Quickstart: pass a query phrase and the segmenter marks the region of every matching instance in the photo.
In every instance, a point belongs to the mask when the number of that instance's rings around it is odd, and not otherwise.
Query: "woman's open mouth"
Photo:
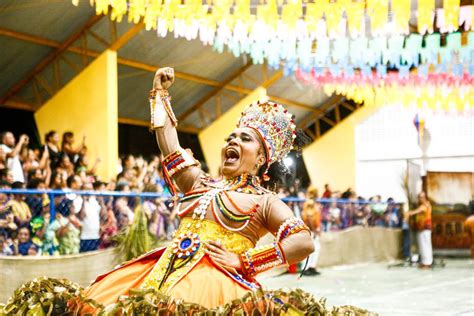
[[[227,148],[225,152],[225,164],[229,163],[234,163],[239,160],[240,156],[240,154],[237,149],[233,148]]]

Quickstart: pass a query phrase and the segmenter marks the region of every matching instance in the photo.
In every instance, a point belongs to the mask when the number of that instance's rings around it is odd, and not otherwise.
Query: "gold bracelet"
[[[156,98],[158,94],[160,98],[164,108],[167,114],[171,121],[173,126],[177,126],[177,119],[171,107],[171,98],[168,91],[165,89],[153,89],[149,91],[149,96],[151,115],[151,125],[150,130],[152,130],[156,127],[153,126],[154,118],[154,114],[155,116],[154,110],[156,102]]]
[[[260,246],[248,250],[240,254],[240,258],[242,265],[242,269],[245,275],[249,276],[253,276],[261,272],[268,270],[272,268],[286,263],[286,259],[279,243],[273,243],[268,245]]]
[[[169,98],[170,102],[171,100],[171,98],[169,94],[168,90],[164,89],[151,89],[149,93],[149,99],[155,99],[156,95],[159,94],[161,99],[165,98]]]

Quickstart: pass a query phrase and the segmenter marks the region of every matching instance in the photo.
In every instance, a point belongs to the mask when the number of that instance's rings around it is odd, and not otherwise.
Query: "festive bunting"
[[[433,25],[435,14],[435,1],[431,0],[418,0],[417,18],[418,26],[418,31],[420,34],[431,33],[433,32]],[[438,18],[442,18],[439,15]]]
[[[391,3],[393,15],[393,21],[395,30],[395,34],[400,34],[405,35],[409,34],[409,21],[411,14],[411,0],[398,0],[396,1],[392,1]]]
[[[175,38],[198,39],[205,45],[212,45],[216,51],[221,53],[227,49],[236,57],[247,53],[255,64],[268,63],[269,67],[277,69],[283,64],[286,76],[298,69],[306,72],[321,73],[325,70],[334,76],[355,77],[359,74],[392,80],[393,75],[402,80],[412,80],[411,67],[418,67],[418,77],[425,80],[435,74],[450,74],[449,80],[466,80],[466,75],[472,76],[474,72],[474,31],[462,38],[461,33],[451,33],[462,27],[467,31],[473,29],[474,5],[460,6],[460,0],[442,0],[442,8],[435,8],[435,0],[417,0],[412,8],[412,0],[317,0],[310,2],[306,0],[261,0],[256,6],[249,0],[164,0],[88,0],[96,8],[96,14],[111,14],[111,19],[119,21],[127,15],[129,22],[137,23],[143,20],[147,30],[156,30],[158,36],[165,37],[171,32]],[[416,19],[419,32],[408,35],[410,31],[409,22],[413,12]],[[435,17],[437,28],[443,33],[448,33],[443,39],[439,33],[433,33]],[[72,0],[73,5],[78,5],[81,0]],[[387,69],[398,69],[395,75]]]
[[[370,18],[370,22],[372,33],[372,35],[377,36],[381,36],[386,34],[386,27],[388,20],[388,1],[380,0],[366,0],[366,11]],[[350,12],[347,14],[351,14]]]
[[[299,70],[296,72],[297,78],[307,83],[311,83],[321,85],[342,83],[347,84],[357,84],[361,86],[367,85],[376,86],[381,86],[402,85],[416,87],[430,85],[438,87],[442,86],[457,87],[464,86],[469,87],[474,85],[474,75],[464,70],[463,64],[456,64],[451,71],[452,74],[429,72],[428,65],[420,65],[417,70],[410,72],[408,67],[403,67],[404,73],[400,75],[400,71],[392,71],[388,72],[387,68],[383,66],[379,66],[376,70],[372,71],[370,67],[364,67],[360,70],[355,71],[354,69],[348,73],[348,68],[344,68],[344,72],[339,71],[338,75],[334,75],[330,69],[317,71],[306,72]]]
[[[440,111],[454,111],[474,114],[474,77],[474,73],[463,72],[461,76],[450,74],[427,73],[428,69],[418,69],[418,73],[410,72],[408,67],[403,67],[404,74],[393,72],[384,73],[383,68],[372,72],[369,67],[365,67],[354,73],[341,72],[336,75],[329,71],[314,71],[307,73],[296,71],[297,78],[303,82],[323,89],[328,96],[337,93],[357,102],[362,103],[366,106],[383,106],[387,104],[401,104],[405,106]]]
[[[459,26],[464,25],[464,29],[465,31],[472,30],[474,25],[473,20],[474,22],[474,5],[467,5],[469,6],[464,6],[460,7],[459,16]]]
[[[459,18],[460,0],[443,0],[443,9],[438,9],[437,18],[437,25],[442,33],[449,32],[453,32],[457,30],[459,26]]]
[[[412,34],[403,46],[401,39],[409,33],[409,22],[412,11],[411,0],[316,0],[310,4],[305,0],[263,0],[251,11],[251,0],[225,0],[213,1],[187,0],[88,0],[95,8],[97,14],[107,14],[111,7],[111,18],[119,22],[128,13],[128,22],[138,23],[142,18],[147,30],[155,29],[158,35],[164,37],[171,31],[177,38],[182,37],[189,40],[199,38],[205,45],[212,45],[219,52],[223,52],[226,48],[236,56],[243,54],[251,54],[254,63],[263,63],[266,59],[272,67],[277,67],[282,62],[296,63],[305,68],[330,62],[329,55],[335,63],[354,62],[352,66],[361,66],[365,64],[375,67],[382,63],[398,67],[401,61],[411,65],[418,65],[419,55],[426,62],[435,63],[436,53],[433,49],[440,51],[442,62],[451,62],[453,47],[439,48],[436,38],[425,37],[429,43],[425,47],[421,47],[421,36]],[[443,9],[435,9],[435,0],[417,0],[415,10],[419,34],[424,35],[432,33],[434,20],[436,15],[437,26],[442,33],[455,31],[462,25],[466,31],[473,28],[474,5],[460,7],[459,0],[443,0]],[[364,48],[374,49],[369,55],[365,54],[363,61],[350,52],[346,53],[348,48],[364,43],[369,38]],[[314,47],[323,47],[324,56],[313,58]],[[463,63],[470,63],[469,52],[463,50]],[[279,55],[269,51],[274,48],[279,49]],[[78,5],[81,0],[71,0],[74,5]],[[326,51],[328,37],[331,50]],[[332,51],[339,48],[345,51]]]

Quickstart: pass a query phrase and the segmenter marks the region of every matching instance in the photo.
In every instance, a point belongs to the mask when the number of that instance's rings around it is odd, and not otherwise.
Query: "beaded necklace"
[[[260,205],[256,204],[249,210],[244,212],[241,208],[240,209],[227,192],[232,191],[250,194],[256,194],[260,195],[268,192],[260,186],[260,181],[258,177],[243,174],[235,178],[223,180],[215,182],[206,182],[208,188],[200,189],[189,192],[179,202],[186,202],[196,198],[189,206],[178,212],[179,217],[183,217],[193,210],[192,218],[196,220],[194,224],[188,223],[187,225],[189,229],[193,224],[197,228],[201,227],[199,221],[204,219],[208,209],[211,205],[211,210],[218,223],[225,228],[232,231],[239,231],[246,227],[257,210]],[[224,217],[232,222],[243,223],[240,227],[236,228],[229,227],[221,220],[216,211],[216,207]],[[240,214],[233,213],[225,204],[223,200],[223,194],[232,205]]]

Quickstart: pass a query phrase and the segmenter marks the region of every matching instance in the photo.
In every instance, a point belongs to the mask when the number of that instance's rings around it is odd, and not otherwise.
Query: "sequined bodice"
[[[245,175],[229,180],[217,181],[204,181],[202,187],[187,193],[181,200],[182,206],[178,214],[181,217],[190,216],[194,221],[187,224],[188,226],[195,225],[198,229],[201,221],[205,219],[214,220],[223,227],[231,231],[239,231],[245,228],[258,210],[260,206],[258,196],[270,192],[260,186],[259,178]],[[237,196],[241,197],[236,199]]]
[[[168,247],[148,277],[147,277],[142,285],[143,288],[154,288],[166,293],[169,290],[202,259],[205,254],[203,244],[210,241],[218,241],[227,249],[235,253],[239,254],[255,246],[252,241],[238,233],[227,230],[215,222],[207,220],[200,221],[199,227],[191,224],[194,220],[189,217],[187,217],[182,220],[178,229],[175,233],[171,246]],[[249,287],[256,287],[256,285],[247,282]],[[242,278],[241,282],[246,282]]]
[[[235,253],[241,253],[255,246],[254,241],[259,238],[249,238],[247,234],[241,234],[248,226],[260,206],[259,202],[267,191],[259,185],[258,179],[247,175],[243,175],[235,179],[220,181],[204,181],[201,187],[186,194],[181,200],[182,206],[178,214],[182,219],[179,227],[173,238],[172,246],[168,247],[164,255],[145,282],[143,286],[155,288],[166,291],[204,256],[204,251],[202,244],[211,240],[221,242],[224,247]],[[240,196],[239,201],[235,201],[231,194]],[[249,205],[250,202],[251,207],[241,208],[242,204]]]

